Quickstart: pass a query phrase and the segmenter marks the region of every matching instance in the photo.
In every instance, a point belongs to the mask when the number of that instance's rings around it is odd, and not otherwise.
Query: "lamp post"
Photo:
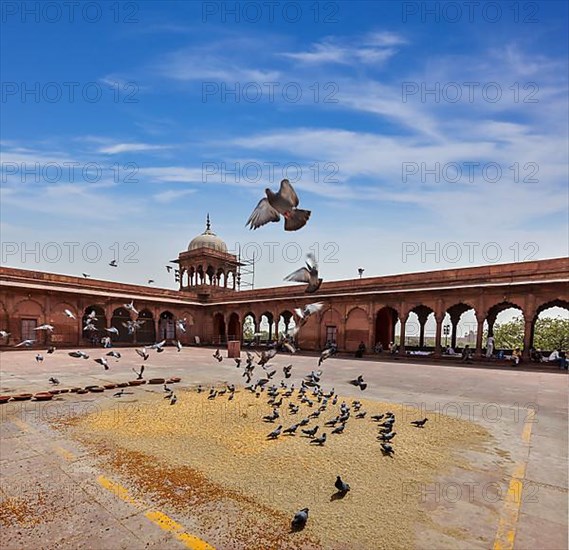
[[[364,272],[364,268],[358,268],[359,278],[361,279]]]
[[[448,337],[450,333],[450,326],[449,324],[445,324],[443,328],[443,333],[445,337],[445,347],[447,347],[448,343]]]

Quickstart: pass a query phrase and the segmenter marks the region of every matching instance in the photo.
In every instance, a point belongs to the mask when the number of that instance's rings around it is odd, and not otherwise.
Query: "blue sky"
[[[36,2],[12,3],[2,11],[2,200],[2,264],[144,284],[151,277],[159,286],[175,286],[164,267],[202,229],[208,211],[214,228],[232,250],[261,251],[256,263],[256,286],[281,285],[283,277],[302,263],[302,254],[317,249],[324,279],[352,278],[362,266],[367,276],[564,256],[568,250],[567,6],[565,2],[508,2],[478,2],[470,16],[464,2],[325,2],[277,3],[272,18],[264,2],[137,2],[93,3],[89,11],[46,11],[33,12]],[[275,188],[285,174],[294,183],[303,207],[313,210],[308,226],[295,233],[285,233],[281,223],[250,231],[243,225],[267,186]],[[118,250],[119,269],[107,266]],[[240,21],[227,9],[237,5]],[[69,242],[78,243],[71,258]]]

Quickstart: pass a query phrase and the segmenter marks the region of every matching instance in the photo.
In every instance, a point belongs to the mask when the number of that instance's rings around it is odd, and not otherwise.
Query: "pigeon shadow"
[[[347,491],[338,491],[330,496],[330,501],[334,501],[343,499],[347,494]]]

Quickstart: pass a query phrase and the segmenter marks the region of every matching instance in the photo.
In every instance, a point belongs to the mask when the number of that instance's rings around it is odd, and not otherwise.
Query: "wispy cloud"
[[[133,142],[131,143],[117,143],[113,145],[105,146],[98,149],[99,154],[100,153],[113,155],[128,152],[133,152],[152,151],[169,149],[172,147],[168,145],[156,145],[145,143],[141,143]]]
[[[180,190],[169,190],[158,193],[153,195],[153,199],[158,202],[164,204],[169,203],[196,192],[196,189],[184,189]]]

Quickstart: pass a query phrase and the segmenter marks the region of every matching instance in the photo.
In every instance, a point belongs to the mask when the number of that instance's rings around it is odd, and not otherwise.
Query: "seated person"
[[[358,358],[364,357],[363,356],[363,355],[366,349],[366,347],[363,341],[361,341],[356,352],[355,356]]]
[[[374,348],[374,352],[377,353],[382,353],[383,351],[383,346],[381,342],[377,342]]]
[[[531,349],[530,347],[530,360],[538,363],[542,361],[543,359],[541,352],[532,347]]]
[[[466,362],[470,360],[472,351],[470,348],[471,347],[467,344],[462,351],[462,357],[461,361],[464,362]]]
[[[517,366],[520,363],[522,354],[520,349],[518,348],[517,348],[513,351],[512,356],[512,360],[513,364]]]
[[[445,354],[448,355],[455,355],[455,350],[450,346],[448,346],[445,351]]]

